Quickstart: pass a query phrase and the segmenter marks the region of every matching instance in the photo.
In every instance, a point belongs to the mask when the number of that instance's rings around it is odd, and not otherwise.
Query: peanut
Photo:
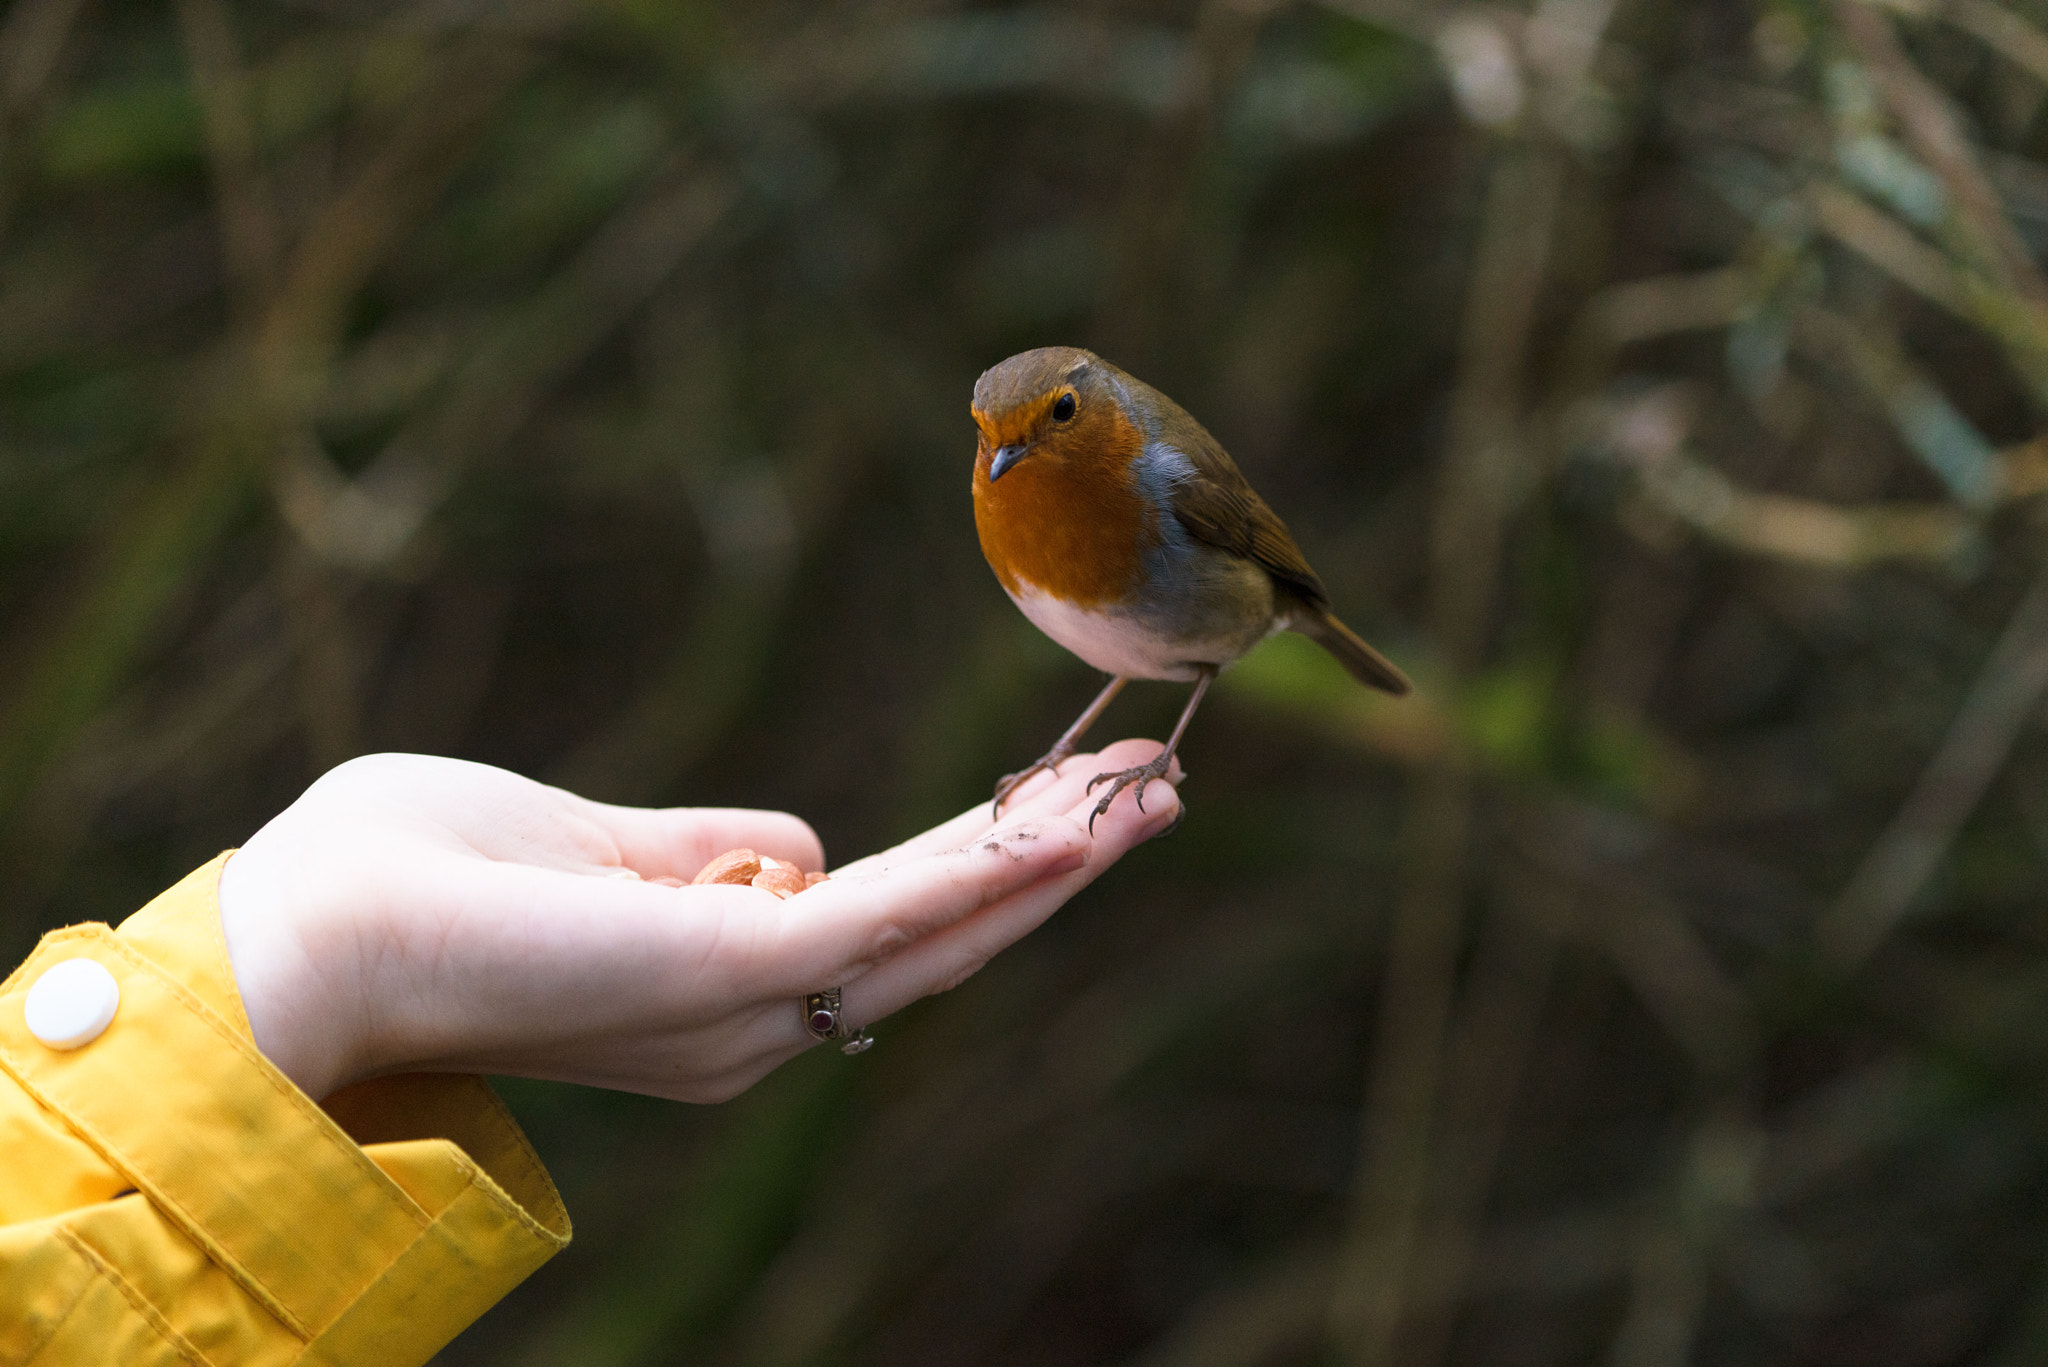
[[[751,880],[753,885],[785,899],[805,890],[806,885],[802,871],[793,864],[764,857],[762,861],[762,871]]]
[[[748,884],[762,871],[762,860],[753,850],[742,847],[721,854],[704,867],[692,881],[692,885],[721,884]]]
[[[821,872],[806,873],[793,863],[757,853],[747,848],[738,848],[719,855],[703,868],[692,881],[693,885],[716,884],[749,884],[785,899],[827,880],[828,874]],[[656,882],[672,882],[665,878]]]

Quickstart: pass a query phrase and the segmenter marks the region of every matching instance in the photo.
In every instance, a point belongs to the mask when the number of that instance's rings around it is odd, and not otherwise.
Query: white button
[[[59,962],[43,972],[27,994],[25,1005],[26,1028],[42,1043],[57,1050],[74,1050],[96,1039],[112,1021],[120,1005],[120,992],[116,980],[106,968],[90,958],[76,958]]]

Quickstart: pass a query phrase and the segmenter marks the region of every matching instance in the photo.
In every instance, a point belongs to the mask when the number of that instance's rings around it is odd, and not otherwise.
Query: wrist
[[[222,867],[217,898],[224,944],[256,1047],[282,1072],[316,1101],[368,1072],[358,1059],[364,1038],[357,1012],[348,1007],[352,994],[337,990],[337,961],[315,950],[309,931],[320,918],[291,874],[292,860],[274,858],[261,833]]]

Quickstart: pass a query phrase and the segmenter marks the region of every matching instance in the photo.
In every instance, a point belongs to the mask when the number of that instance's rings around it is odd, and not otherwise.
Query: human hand
[[[1149,788],[1145,812],[1120,798],[1089,834],[1087,779],[1157,752],[1155,742],[1123,741],[1026,784],[992,823],[987,802],[895,848],[838,869],[832,879],[788,901],[746,886],[662,887],[651,878],[690,878],[717,853],[744,845],[815,871],[824,864],[821,844],[805,822],[784,813],[718,808],[637,809],[597,803],[482,764],[413,755],[371,755],[331,770],[228,860],[218,902],[229,955],[259,1049],[316,1099],[364,1077],[408,1071],[494,1072],[563,1080],[694,1101],[725,1100],[813,1043],[799,1016],[801,994],[842,985],[844,1018],[864,1026],[961,981],[1037,925],[1135,845],[1169,827],[1179,810],[1170,782]]]

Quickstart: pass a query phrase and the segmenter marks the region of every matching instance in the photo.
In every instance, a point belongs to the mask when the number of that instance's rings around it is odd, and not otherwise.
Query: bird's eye
[[[1069,420],[1073,417],[1076,410],[1076,403],[1075,396],[1071,393],[1064,393],[1058,398],[1052,409],[1052,418],[1058,422],[1064,422]]]

